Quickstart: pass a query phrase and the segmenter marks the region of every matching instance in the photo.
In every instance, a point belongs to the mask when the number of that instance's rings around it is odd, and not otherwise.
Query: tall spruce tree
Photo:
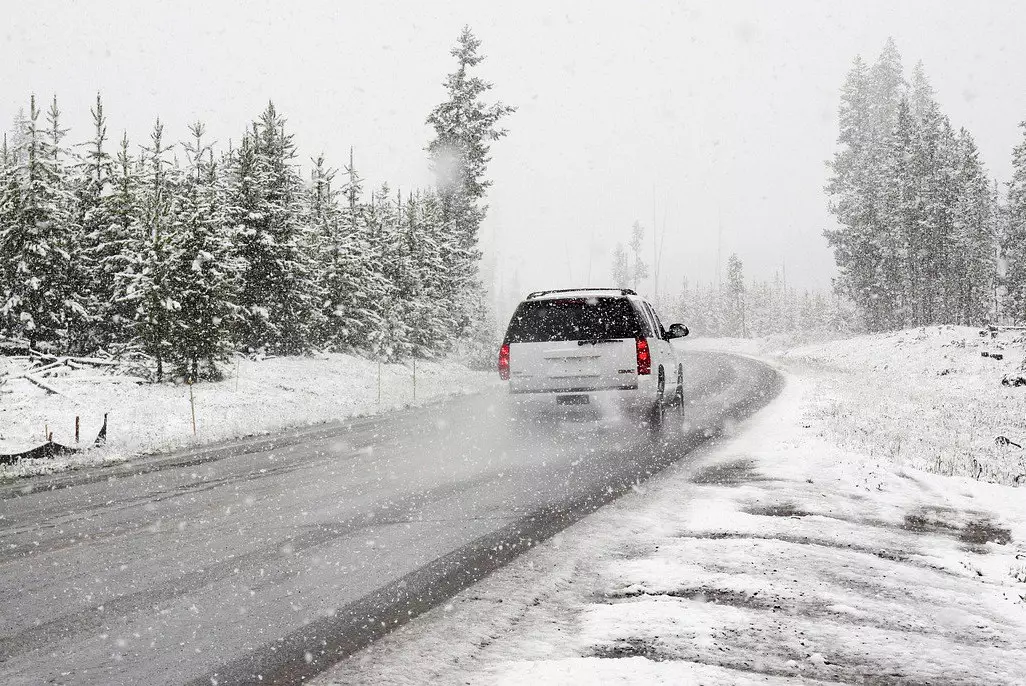
[[[880,328],[889,329],[900,328],[913,320],[922,290],[921,275],[923,264],[923,198],[920,169],[913,151],[917,146],[917,125],[908,99],[904,97],[900,100],[894,128],[883,157],[881,197],[877,218],[880,222],[875,226],[871,239],[878,261],[873,277],[876,321]]]
[[[633,287],[633,283],[632,272],[628,255],[622,243],[618,243],[614,251],[611,277],[614,285],[620,288],[629,288]]]
[[[371,208],[363,201],[363,181],[356,167],[351,149],[349,163],[344,170],[347,179],[342,191],[344,200],[341,221],[343,237],[343,251],[339,261],[337,285],[333,289],[332,297],[338,340],[341,348],[353,352],[372,352],[375,336],[382,326],[380,303],[386,296],[388,285],[380,266],[378,254],[381,248],[373,241],[373,228],[370,220]]]
[[[313,246],[305,216],[304,188],[295,165],[296,151],[292,135],[286,133],[284,119],[270,102],[244,139],[236,160],[231,207],[232,221],[241,227],[238,236],[239,255],[246,261],[241,277],[239,341],[245,347],[277,354],[298,354],[309,350],[319,325],[318,298],[311,262]]]
[[[82,233],[82,247],[80,258],[86,277],[85,290],[91,315],[88,336],[89,346],[107,348],[119,338],[119,331],[124,325],[124,318],[119,316],[118,307],[117,276],[125,267],[121,259],[127,237],[124,228],[111,213],[113,188],[114,162],[105,147],[107,140],[107,123],[100,94],[98,92],[95,105],[91,110],[94,132],[92,140],[83,144],[85,152],[78,166],[76,189],[78,215]]]
[[[93,246],[95,253],[93,263],[98,272],[98,279],[112,278],[110,301],[98,305],[98,343],[117,353],[138,342],[135,338],[136,297],[135,292],[136,277],[139,266],[137,251],[142,249],[145,243],[140,215],[140,187],[139,162],[131,154],[127,133],[123,133],[115,159],[111,179],[112,192],[103,199],[107,225],[99,227],[99,235]]]
[[[20,135],[21,145],[14,155],[17,161],[9,172],[3,199],[0,203],[0,286],[0,312],[7,320],[10,333],[28,340],[30,348],[37,349],[44,344],[62,352],[71,348],[73,335],[77,332],[86,313],[81,301],[81,294],[73,290],[71,255],[69,251],[77,237],[73,200],[61,140],[63,133],[59,126],[59,112],[54,105],[50,113],[51,125],[49,131],[40,126],[40,111],[33,96]]]
[[[189,127],[192,138],[185,146],[189,165],[178,186],[174,230],[174,261],[169,275],[175,300],[180,304],[172,319],[171,349],[180,374],[194,381],[200,378],[221,378],[217,363],[226,360],[231,350],[230,321],[235,311],[234,294],[240,265],[233,254],[230,232],[223,212],[224,200],[211,147],[204,140],[205,126],[198,122]]]
[[[171,278],[175,264],[179,259],[175,243],[174,169],[167,158],[170,150],[164,139],[163,125],[158,118],[151,133],[149,146],[143,147],[139,170],[138,207],[133,224],[129,231],[131,238],[127,250],[129,258],[128,270],[124,277],[126,284],[126,299],[135,305],[132,329],[134,341],[154,360],[156,380],[162,380],[168,363],[173,359],[172,341],[175,312],[181,309],[181,304],[176,298],[175,285]]]
[[[1005,224],[1002,239],[1002,252],[1006,261],[1006,267],[1003,283],[1006,290],[1008,303],[1008,312],[1016,321],[1026,321],[1026,120],[1019,125],[1023,133],[1023,140],[1013,148],[1012,155],[1013,174],[1008,186],[1004,220]]]
[[[60,218],[57,225],[60,246],[66,257],[64,261],[65,271],[60,277],[64,297],[62,314],[66,331],[64,343],[60,346],[63,350],[78,353],[91,349],[89,330],[92,318],[90,313],[89,282],[91,271],[84,248],[85,242],[75,189],[74,169],[77,161],[64,142],[68,129],[61,127],[61,112],[55,94],[47,111],[48,132],[52,149],[55,183],[58,193],[56,201],[60,206]]]
[[[635,221],[632,226],[631,238],[628,244],[633,256],[633,263],[631,267],[630,287],[637,291],[642,280],[648,277],[648,267],[642,258],[642,251],[644,236],[644,229],[638,221]]]
[[[917,63],[910,85],[903,80],[899,53],[890,39],[871,70],[857,59],[841,93],[839,149],[831,165],[833,174],[827,188],[838,227],[825,232],[838,266],[837,288],[854,303],[865,328],[873,331],[948,322],[973,323],[985,317],[987,309],[980,298],[992,287],[995,263],[994,210],[985,171],[969,134],[956,134],[937,102],[922,65]]]
[[[0,248],[9,249],[14,247],[20,233],[16,223],[20,214],[21,198],[20,185],[17,177],[16,158],[9,146],[7,134],[5,132],[0,150]],[[18,334],[14,307],[9,306],[9,299],[16,293],[13,284],[18,275],[17,262],[6,257],[6,252],[0,252],[0,335],[12,337]]]
[[[955,142],[956,165],[951,183],[957,187],[958,197],[951,210],[951,240],[947,243],[945,252],[938,260],[943,260],[946,285],[944,291],[947,298],[944,321],[968,325],[977,324],[990,319],[993,288],[997,277],[995,254],[999,238],[996,198],[973,137],[965,129],[961,129]]]
[[[875,242],[875,214],[872,169],[874,154],[874,129],[871,118],[872,105],[869,70],[861,58],[856,57],[841,92],[839,149],[831,163],[832,176],[826,189],[831,201],[830,209],[838,220],[839,228],[825,231],[828,244],[833,248],[838,271],[837,287],[863,308],[867,327],[871,330],[882,328],[876,305],[880,296],[875,276],[880,262],[880,251]]]
[[[516,110],[500,102],[488,103],[483,98],[493,85],[470,72],[485,59],[478,53],[482,42],[465,26],[451,53],[457,62],[457,69],[445,78],[446,99],[432,110],[426,121],[433,127],[435,136],[427,148],[436,183],[442,220],[448,227],[454,246],[453,260],[449,262],[450,277],[446,297],[459,312],[456,335],[471,333],[477,340],[482,357],[492,357],[491,340],[495,335],[480,320],[482,305],[486,300],[478,276],[480,254],[478,236],[486,211],[483,201],[491,182],[486,176],[491,143],[507,135],[507,130],[498,126],[501,120]]]
[[[363,213],[367,232],[368,256],[372,264],[378,265],[382,279],[379,294],[366,305],[376,314],[377,326],[370,330],[367,341],[367,350],[377,359],[392,361],[403,358],[406,352],[405,345],[406,324],[402,320],[402,304],[398,288],[402,266],[402,248],[398,240],[398,212],[391,200],[391,191],[386,183],[376,191],[370,194],[370,203]]]
[[[726,293],[728,320],[728,335],[738,337],[748,337],[748,332],[746,317],[746,292],[742,262],[736,253],[732,253],[728,259]]]
[[[409,263],[401,290],[409,294],[409,305],[407,314],[410,325],[409,341],[412,354],[420,358],[431,357],[444,350],[449,337],[449,318],[445,300],[442,296],[446,266],[442,260],[438,237],[440,222],[437,199],[432,193],[418,193],[409,195],[401,231],[401,238]]]
[[[342,299],[341,293],[346,286],[342,267],[347,246],[342,230],[342,218],[339,203],[340,191],[333,185],[337,172],[327,166],[326,158],[322,154],[313,160],[310,189],[308,195],[310,228],[315,235],[318,289],[320,295],[321,325],[315,335],[318,344],[336,350],[342,347],[339,334],[342,328],[337,305]]]

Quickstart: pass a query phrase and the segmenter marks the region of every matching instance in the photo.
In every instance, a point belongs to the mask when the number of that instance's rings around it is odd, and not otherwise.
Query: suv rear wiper
[[[578,340],[577,342],[579,346],[588,345],[593,345],[605,343],[613,343],[618,342],[623,339],[592,339],[588,340]]]

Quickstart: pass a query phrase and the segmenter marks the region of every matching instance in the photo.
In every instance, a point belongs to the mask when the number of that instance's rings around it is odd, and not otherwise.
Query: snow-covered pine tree
[[[24,157],[27,151],[26,140],[26,133],[28,125],[27,117],[23,108],[19,108],[12,121],[10,137],[8,144],[9,153],[11,156],[11,164],[16,166],[24,161]]]
[[[776,316],[774,292],[769,282],[755,282],[745,287],[746,318],[747,329],[756,335],[763,335],[773,332],[779,326],[779,321]]]
[[[403,204],[401,189],[390,195],[387,186],[382,189],[381,202],[386,211],[381,214],[384,229],[383,238],[389,249],[386,255],[386,273],[390,282],[389,295],[385,317],[390,345],[389,358],[396,361],[407,359],[414,353],[413,329],[417,306],[414,300],[419,297],[418,274],[413,262],[414,244],[407,239],[405,215],[415,209]]]
[[[874,331],[892,326],[894,303],[899,294],[893,292],[893,279],[882,279],[883,242],[895,243],[894,236],[884,237],[892,229],[882,217],[887,211],[884,205],[887,174],[886,169],[891,135],[895,127],[904,86],[900,56],[893,40],[888,38],[883,51],[871,69],[857,57],[841,92],[839,150],[831,164],[833,175],[826,189],[831,199],[831,208],[840,226],[824,233],[834,251],[839,273],[837,284],[858,306],[867,329]]]
[[[862,201],[868,210],[869,244],[870,280],[872,284],[866,309],[875,325],[873,331],[900,326],[902,295],[900,271],[903,265],[901,249],[901,227],[891,220],[886,198],[894,180],[889,174],[891,157],[895,152],[893,141],[906,91],[906,84],[900,55],[893,38],[888,38],[881,53],[869,71],[869,140],[858,191],[864,196]],[[915,136],[915,124],[911,116],[907,122],[910,136]],[[787,300],[787,315],[793,316],[793,297]]]
[[[465,26],[451,54],[457,59],[457,69],[445,79],[446,100],[433,109],[427,119],[436,135],[427,148],[434,173],[443,222],[448,226],[457,259],[449,262],[450,283],[446,295],[452,308],[460,310],[455,335],[470,334],[477,338],[483,354],[490,358],[494,352],[491,348],[493,333],[478,320],[481,302],[486,301],[478,276],[479,251],[478,235],[487,207],[481,204],[491,183],[486,176],[490,144],[508,134],[499,125],[500,121],[516,110],[500,102],[489,104],[482,98],[493,85],[469,72],[485,59],[478,51],[482,42]]]
[[[924,325],[957,320],[959,293],[961,289],[960,275],[954,273],[952,262],[958,257],[950,251],[954,240],[954,209],[961,191],[958,182],[962,155],[959,150],[960,145],[948,119],[940,110],[921,64],[916,64],[911,85],[911,104],[918,128],[917,144],[913,152],[914,160],[913,171],[919,180],[919,193],[921,197],[920,242],[917,251],[910,251],[910,255],[918,260],[920,280],[910,325]]]
[[[918,126],[908,99],[904,96],[899,103],[894,129],[889,139],[882,165],[883,180],[878,218],[880,222],[873,245],[878,259],[873,282],[876,322],[883,329],[901,328],[917,321],[921,315],[923,257],[925,253],[924,236],[924,202],[922,160],[916,153],[920,150]]]
[[[957,167],[953,171],[951,180],[957,191],[950,209],[952,225],[951,235],[944,257],[947,304],[944,321],[967,325],[980,324],[989,320],[994,282],[996,278],[997,216],[996,200],[992,193],[991,184],[972,136],[963,127],[956,140]]]
[[[938,195],[943,192],[943,174],[952,170],[942,169],[948,141],[945,129],[949,127],[940,111],[922,65],[919,61],[914,68],[909,93],[901,102],[910,125],[906,144],[895,152],[909,160],[902,175],[888,181],[900,183],[904,189],[908,212],[902,227],[905,240],[903,262],[907,266],[901,306],[901,315],[890,328],[927,325],[934,322],[936,311],[944,299],[939,278],[944,266],[937,261],[944,252],[948,227],[945,201]],[[899,131],[903,122],[899,121]]]
[[[701,315],[710,336],[722,336],[729,335],[728,330],[727,310],[723,295],[723,290],[718,284],[709,283],[700,295],[701,309]]]
[[[402,321],[403,305],[399,289],[401,275],[403,268],[403,246],[399,243],[398,211],[391,199],[392,193],[386,183],[379,190],[371,193],[369,205],[365,208],[364,217],[367,229],[366,236],[368,247],[367,257],[383,279],[378,297],[367,305],[375,314],[378,325],[370,331],[367,341],[367,349],[376,359],[392,361],[403,358],[406,351],[406,323]]]
[[[95,105],[91,110],[94,132],[92,140],[80,145],[86,150],[77,167],[75,190],[77,201],[78,219],[82,234],[82,247],[79,259],[86,281],[84,289],[91,317],[87,337],[87,349],[107,348],[124,337],[124,321],[118,314],[117,274],[125,268],[121,258],[126,238],[124,229],[111,214],[112,204],[110,198],[113,188],[114,161],[104,148],[107,138],[107,125],[101,96],[98,92]]]
[[[263,208],[262,185],[259,179],[257,141],[252,131],[247,131],[243,136],[238,147],[230,150],[224,158],[227,191],[225,207],[226,221],[234,230],[236,254],[241,262],[238,299],[239,319],[234,322],[233,338],[241,348],[251,351],[258,350],[264,337],[264,323],[270,315],[258,304],[266,301],[268,296],[263,292],[265,277],[262,266],[264,262],[271,261],[263,232]]]
[[[58,225],[60,246],[66,255],[63,289],[64,293],[63,312],[66,333],[63,349],[71,352],[82,353],[92,349],[89,333],[90,324],[95,315],[89,311],[89,292],[90,269],[84,249],[85,243],[74,185],[74,168],[77,162],[63,142],[68,130],[60,125],[61,112],[55,95],[47,112],[48,132],[51,144],[60,212],[63,219]]]
[[[189,167],[177,188],[174,234],[174,261],[169,275],[175,300],[181,305],[172,320],[171,351],[178,368],[178,373],[194,381],[203,378],[217,379],[222,377],[216,363],[227,359],[231,351],[230,320],[236,310],[234,290],[240,270],[223,210],[224,199],[211,148],[204,142],[205,126],[197,121],[189,127],[193,139],[185,144]]]
[[[343,169],[346,180],[339,192],[341,202],[336,222],[329,204],[325,209],[326,215],[321,221],[319,269],[322,309],[324,316],[319,341],[330,349],[356,353],[371,352],[371,342],[382,323],[379,308],[387,290],[387,285],[378,265],[373,260],[367,216],[368,210],[362,199],[362,180],[355,166],[351,150],[349,164]],[[335,193],[328,184],[320,189],[329,200]],[[317,221],[312,218],[313,228],[317,229]]]
[[[99,227],[99,234],[93,246],[96,251],[92,261],[102,276],[112,279],[110,300],[99,308],[98,342],[117,353],[132,345],[135,338],[134,324],[137,304],[133,289],[139,264],[136,251],[143,247],[143,226],[140,220],[140,185],[139,162],[130,153],[129,140],[125,131],[122,136],[111,173],[111,192],[103,198],[103,212],[107,223]]]
[[[894,127],[901,98],[907,88],[901,57],[894,39],[890,37],[885,41],[883,50],[870,70],[869,81],[871,104],[869,114],[871,137],[874,146],[878,152]]]
[[[633,258],[633,263],[631,266],[630,276],[631,288],[638,292],[642,280],[648,277],[649,274],[647,265],[641,257],[644,237],[644,229],[638,221],[635,221],[632,226],[632,230],[629,245]]]
[[[1006,292],[1003,281],[1007,264],[1003,254],[1003,243],[1007,230],[1007,208],[1003,203],[998,180],[992,178],[990,189],[991,222],[993,241],[993,278],[990,289],[988,309],[988,320],[994,324],[1001,324],[1006,318],[1003,302]]]
[[[17,231],[15,223],[20,214],[21,195],[17,177],[16,160],[8,143],[8,137],[5,131],[0,149],[0,247],[7,245],[9,232]],[[11,337],[16,335],[16,321],[11,310],[5,307],[8,294],[14,292],[13,282],[18,276],[15,262],[5,259],[4,253],[0,252],[0,336]]]
[[[239,342],[245,347],[256,350],[262,349],[275,354],[298,354],[309,350],[319,323],[317,285],[312,270],[314,244],[306,222],[303,184],[295,165],[296,150],[292,135],[285,132],[285,121],[270,102],[244,139],[237,156],[231,206],[233,222],[242,227],[238,234],[239,255],[246,261],[241,280]]]
[[[307,195],[309,204],[308,213],[310,227],[316,242],[316,275],[320,297],[321,325],[314,334],[317,344],[336,351],[342,347],[337,304],[340,300],[336,296],[343,287],[342,263],[346,248],[342,228],[341,213],[338,203],[340,192],[333,185],[337,170],[328,167],[323,153],[313,160],[310,188]]]
[[[64,352],[71,347],[71,331],[78,332],[86,313],[79,294],[74,290],[70,249],[78,237],[74,214],[74,199],[69,187],[65,150],[61,146],[62,131],[59,125],[59,111],[54,107],[51,112],[51,127],[48,132],[39,125],[40,111],[32,95],[29,113],[23,123],[21,148],[14,156],[19,160],[9,174],[0,220],[0,309],[12,334],[27,339],[31,348],[47,346]]]
[[[412,194],[407,204],[406,221],[402,235],[411,257],[411,284],[414,306],[410,314],[412,321],[411,342],[413,355],[424,358],[431,358],[447,349],[453,327],[451,315],[444,296],[446,265],[441,244],[440,231],[443,227],[438,197],[432,192]]]
[[[727,306],[727,335],[735,337],[748,337],[748,330],[746,319],[746,293],[742,262],[736,253],[732,253],[728,260],[726,290],[725,294]]]
[[[622,243],[618,243],[614,251],[611,277],[614,285],[619,288],[632,288],[632,272],[627,253]]]
[[[694,306],[692,292],[689,280],[686,276],[682,278],[681,287],[675,302],[672,308],[672,319],[676,322],[681,322],[686,324],[694,319]]]
[[[866,310],[867,328],[874,329],[879,328],[873,306],[875,291],[875,277],[879,257],[874,242],[873,206],[867,190],[869,183],[868,175],[872,149],[871,103],[868,66],[857,56],[842,88],[839,112],[840,131],[838,141],[840,147],[829,166],[833,174],[826,189],[830,199],[830,208],[839,223],[838,228],[825,231],[828,243],[833,249],[838,270],[837,287]]]
[[[1004,215],[1004,230],[1002,238],[1002,253],[1006,261],[1005,275],[1002,281],[1005,287],[1007,301],[1006,312],[1018,322],[1026,322],[1026,120],[1019,125],[1023,132],[1023,140],[1013,148],[1012,154],[1013,174],[1008,186],[1006,205]]]
[[[181,306],[176,299],[171,274],[180,257],[176,252],[173,230],[175,223],[174,192],[174,168],[167,158],[169,150],[163,139],[163,125],[158,118],[150,137],[150,145],[143,148],[138,191],[138,210],[130,231],[130,241],[126,250],[129,260],[128,270],[124,277],[126,284],[125,299],[135,305],[132,329],[134,341],[154,360],[156,380],[163,380],[166,365],[172,358],[171,336],[173,335],[174,319]]]
[[[401,205],[399,233],[405,264],[399,290],[405,300],[405,316],[408,328],[406,338],[409,356],[430,358],[432,351],[432,321],[434,297],[431,291],[431,271],[433,266],[430,246],[424,227],[419,194],[408,193],[405,204]]]
[[[979,319],[982,305],[980,295],[990,289],[994,267],[993,240],[986,231],[994,232],[992,207],[984,171],[968,135],[956,135],[947,117],[941,111],[921,64],[916,65],[910,86],[902,78],[900,58],[891,39],[870,71],[857,59],[842,92],[840,149],[831,164],[834,174],[827,188],[839,228],[826,232],[838,266],[837,287],[854,302],[866,329],[875,330]]]

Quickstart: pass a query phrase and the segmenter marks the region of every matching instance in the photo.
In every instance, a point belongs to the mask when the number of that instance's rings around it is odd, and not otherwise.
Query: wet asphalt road
[[[270,438],[245,440],[210,449],[142,459],[127,465],[38,478],[0,487],[0,684],[170,684],[299,683],[476,581],[532,545],[547,538],[720,433],[725,423],[744,419],[775,396],[781,382],[775,371],[755,361],[721,354],[692,352],[685,355],[688,405],[658,437],[632,420],[511,422],[501,389],[390,415],[294,431]]]

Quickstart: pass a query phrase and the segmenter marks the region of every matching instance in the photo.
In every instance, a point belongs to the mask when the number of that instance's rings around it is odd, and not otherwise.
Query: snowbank
[[[699,338],[688,342],[692,349],[724,351],[752,356],[780,365],[794,373],[815,375],[819,388],[809,410],[824,421],[824,429],[842,445],[874,455],[883,454],[899,464],[948,475],[967,475],[976,479],[1011,485],[1026,482],[1026,453],[1019,445],[1026,447],[1026,386],[1002,385],[1002,379],[1026,375],[1023,369],[1025,331],[1006,331],[981,336],[977,327],[938,326],[797,346],[779,337],[752,339]]]
[[[191,388],[195,409],[196,431],[193,435],[190,387],[182,384],[152,384],[114,383],[96,379],[96,370],[62,370],[62,376],[45,380],[62,394],[53,395],[23,379],[9,380],[3,388],[13,392],[0,395],[0,453],[15,453],[42,443],[47,429],[55,442],[74,446],[74,417],[80,416],[82,444],[90,444],[102,424],[105,412],[109,414],[108,447],[76,456],[0,468],[0,478],[66,469],[78,465],[122,461],[132,454],[158,452],[393,409],[446,396],[476,391],[498,380],[496,374],[471,370],[452,361],[416,363],[416,401],[414,397],[413,365],[382,364],[379,401],[378,363],[363,358],[336,353],[309,357],[288,357],[255,361],[241,356],[225,381],[198,383]],[[5,370],[15,375],[17,362],[0,356],[0,377]],[[91,381],[71,381],[82,376],[94,377]]]
[[[798,347],[823,342],[839,340],[843,336],[833,332],[823,331],[821,332],[805,332],[783,333],[753,338],[706,337],[697,336],[685,338],[681,345],[683,349],[731,352],[752,356],[776,355]]]
[[[1006,400],[1022,411],[1021,396],[1001,392],[1002,362],[979,356],[1002,341],[980,340],[975,330],[940,328],[810,346],[779,357],[789,380],[783,394],[736,435],[683,461],[454,598],[323,675],[320,684],[443,683],[548,684],[566,683],[709,684],[788,683],[1025,683],[1026,639],[1026,499],[1018,488],[915,469],[914,464],[934,465],[936,450],[950,437],[969,427],[981,402],[988,418]],[[880,448],[906,428],[900,451]],[[977,434],[986,436],[1005,419],[990,418]],[[880,438],[871,436],[875,423],[882,423]],[[957,420],[953,429],[936,423]]]
[[[780,362],[797,371],[817,375],[821,387],[813,412],[840,444],[874,455],[883,454],[899,464],[949,475],[967,475],[979,480],[1010,484],[1026,480],[1026,461],[1023,450],[1002,440],[1026,446],[1026,387],[1003,386],[1004,376],[1016,376],[1023,361],[1023,331],[1003,331],[993,338],[980,336],[977,328],[942,326],[862,337],[849,341],[837,341],[795,349],[779,356]]]

